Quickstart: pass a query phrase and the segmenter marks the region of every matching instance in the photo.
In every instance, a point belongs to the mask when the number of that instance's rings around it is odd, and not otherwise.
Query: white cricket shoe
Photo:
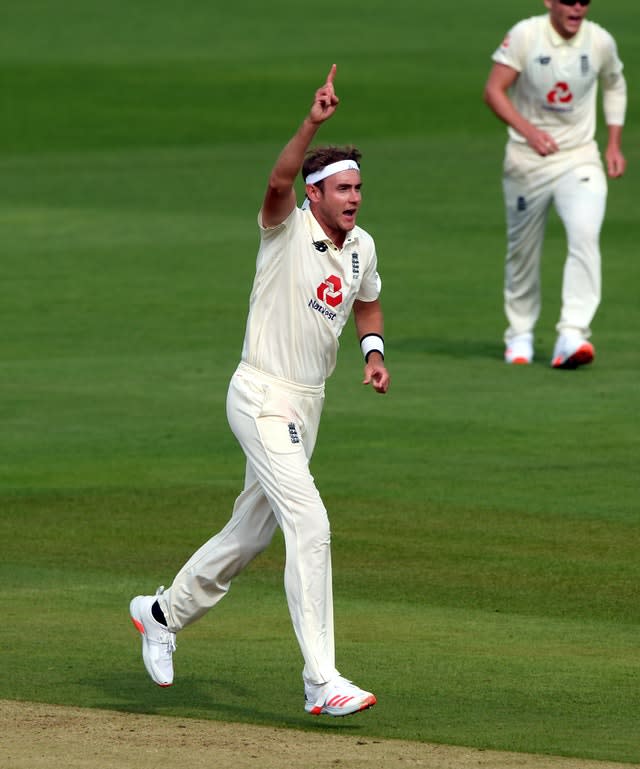
[[[526,365],[531,363],[534,357],[533,344],[533,333],[524,333],[513,337],[508,341],[504,356],[506,364]]]
[[[594,360],[595,354],[594,346],[583,337],[576,333],[563,333],[558,338],[556,342],[551,362],[551,366],[556,369],[575,369],[580,366],[589,364]]]
[[[305,684],[305,711],[313,715],[319,715],[324,714],[336,717],[345,716],[365,710],[375,705],[377,701],[375,695],[361,689],[343,677],[339,676],[327,683],[318,685]]]
[[[142,654],[145,667],[153,681],[161,687],[167,687],[172,685],[174,675],[172,657],[173,653],[176,649],[175,633],[171,632],[153,617],[151,608],[156,600],[156,596],[136,596],[130,603],[130,614],[133,624],[142,636]],[[157,594],[163,592],[161,587]]]

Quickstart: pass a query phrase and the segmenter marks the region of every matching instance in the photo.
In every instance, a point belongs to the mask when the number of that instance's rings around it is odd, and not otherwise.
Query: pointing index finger
[[[327,77],[326,83],[332,85],[334,80],[337,69],[337,65],[333,63]]]

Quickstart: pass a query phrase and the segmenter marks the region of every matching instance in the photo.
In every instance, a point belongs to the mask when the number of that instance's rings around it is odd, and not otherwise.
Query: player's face
[[[309,192],[314,216],[329,235],[336,242],[335,234],[338,240],[343,240],[344,234],[354,228],[358,211],[361,203],[361,182],[359,170],[346,170],[328,177],[324,181],[322,189],[314,185]]]
[[[589,7],[588,1],[584,4],[577,2],[570,4],[566,4],[558,0],[545,0],[545,6],[549,9],[550,13],[551,22],[555,30],[565,39],[569,39],[578,33],[584,17],[587,15]]]

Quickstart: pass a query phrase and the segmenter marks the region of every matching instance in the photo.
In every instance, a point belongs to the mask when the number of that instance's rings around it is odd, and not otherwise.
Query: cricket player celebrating
[[[322,87],[318,89],[308,115],[282,151],[272,171],[258,219],[261,238],[241,360],[228,390],[227,414],[230,425],[246,456],[245,482],[227,525],[188,560],[167,591],[131,600],[130,616],[142,636],[143,661],[152,680],[161,686],[172,685],[175,634],[213,607],[227,592],[234,577],[269,544],[278,525],[283,531],[286,551],[285,588],[292,623],[304,660],[305,711],[315,715],[345,716],[374,706],[376,698],[341,676],[335,664],[329,519],[309,469],[323,403],[325,381],[335,367],[339,337],[352,311],[364,358],[364,383],[386,394],[390,379],[384,363],[383,321],[375,245],[370,235],[355,224],[361,201],[360,152],[352,147],[322,147],[309,152],[309,147],[321,124],[335,113],[339,100],[334,91],[335,64]],[[302,169],[307,199],[303,207],[297,208],[294,181]]]
[[[505,273],[504,302],[507,320],[505,361],[510,364],[530,364],[534,355],[534,328],[541,311],[540,263],[547,213],[553,201],[566,231],[568,251],[563,276],[561,313],[556,329],[558,334],[550,365],[555,368],[572,369],[591,362],[595,356],[590,326],[601,299],[601,261],[599,239],[606,206],[607,182],[595,140],[597,83],[601,84],[608,139],[605,156],[608,175],[613,178],[623,175],[626,163],[620,147],[626,108],[626,85],[614,38],[600,26],[585,19],[590,0],[543,0],[550,13],[520,21],[511,30],[493,56],[494,63],[485,88],[485,102],[508,127],[509,139],[506,149],[503,178],[508,244]]]

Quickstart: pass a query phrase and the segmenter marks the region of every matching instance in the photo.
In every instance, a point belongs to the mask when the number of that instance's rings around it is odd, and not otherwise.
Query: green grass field
[[[332,1],[313,8],[281,0],[234,9],[196,0],[182,11],[167,0],[53,3],[5,0],[0,28],[0,597],[3,619],[0,697],[262,724],[640,763],[640,543],[638,331],[640,136],[637,107],[640,57],[636,6],[628,0],[593,4],[590,15],[616,35],[631,89],[625,143],[629,171],[611,186],[603,239],[604,299],[594,327],[597,363],[579,372],[550,371],[564,250],[563,231],[553,215],[544,253],[544,305],[537,336],[537,362],[526,369],[503,366],[501,296],[504,230],[499,172],[506,132],[481,102],[491,54],[512,22],[544,11],[542,2],[433,4],[409,0],[355,7]],[[270,167],[335,60],[341,107],[318,141],[355,142],[362,148],[365,202],[359,222],[376,237],[383,283],[388,361],[394,385],[385,399],[362,389],[360,356],[352,327],[345,332],[338,369],[330,382],[313,472],[332,517],[338,666],[380,698],[374,711],[340,723],[312,720],[302,712],[301,661],[289,622],[282,586],[283,548],[281,538],[235,582],[228,600],[178,638],[176,687],[159,691],[146,677],[127,610],[130,597],[167,583],[195,548],[226,521],[243,476],[243,457],[225,422],[226,385],[239,357],[257,245],[255,219]]]

